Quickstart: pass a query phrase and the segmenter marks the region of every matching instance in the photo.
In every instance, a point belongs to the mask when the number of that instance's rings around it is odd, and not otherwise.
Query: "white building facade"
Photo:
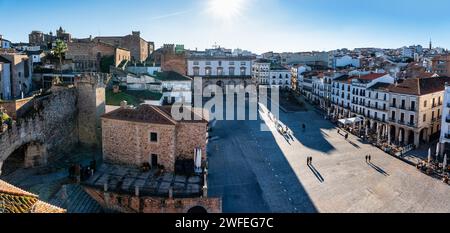
[[[283,66],[271,63],[270,60],[260,59],[253,62],[252,73],[252,79],[259,85],[266,85],[272,88],[289,89],[291,88],[292,76],[291,70]]]

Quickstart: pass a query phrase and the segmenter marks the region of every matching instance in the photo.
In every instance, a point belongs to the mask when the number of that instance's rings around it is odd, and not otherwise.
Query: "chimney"
[[[140,37],[140,31],[132,31],[132,35],[135,36]]]
[[[121,108],[125,109],[129,107],[128,106],[127,101],[123,100],[125,101],[121,101],[120,104],[120,108]]]

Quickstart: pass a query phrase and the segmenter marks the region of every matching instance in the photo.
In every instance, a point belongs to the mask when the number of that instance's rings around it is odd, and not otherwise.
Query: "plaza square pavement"
[[[314,111],[287,113],[280,111],[280,121],[292,130],[294,136],[288,139],[278,132],[274,123],[268,116],[267,111],[260,107],[260,114],[257,121],[218,121],[210,135],[216,138],[208,144],[209,168],[209,195],[223,197],[223,211],[227,213],[249,212],[254,213],[263,212],[290,213],[294,212],[307,213],[319,212],[324,213],[371,212],[395,213],[436,212],[450,212],[450,186],[420,172],[414,167],[393,157],[370,145],[363,143],[351,135],[348,141],[338,132],[334,125]],[[264,120],[271,131],[261,131],[261,124]],[[308,166],[306,162],[308,156],[313,156],[313,166]],[[369,153],[372,157],[371,163],[366,163],[365,157]],[[302,124],[306,124],[306,130],[302,131]]]

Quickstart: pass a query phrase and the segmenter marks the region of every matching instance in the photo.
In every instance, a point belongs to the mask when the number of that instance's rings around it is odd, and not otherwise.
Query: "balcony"
[[[405,121],[404,120],[400,120],[399,119],[398,124],[405,125]]]
[[[405,105],[401,105],[400,107],[399,105],[399,109],[406,110],[406,106]]]
[[[395,108],[398,106],[395,104],[390,104],[390,107]]]
[[[396,122],[395,118],[389,118],[389,121],[395,123]]]
[[[413,122],[409,122],[408,121],[407,126],[412,127],[416,127],[416,124]]]

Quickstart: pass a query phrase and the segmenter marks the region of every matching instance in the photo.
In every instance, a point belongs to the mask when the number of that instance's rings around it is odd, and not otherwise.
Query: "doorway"
[[[156,168],[158,165],[158,156],[156,154],[152,154],[151,157],[151,164],[152,168]]]

